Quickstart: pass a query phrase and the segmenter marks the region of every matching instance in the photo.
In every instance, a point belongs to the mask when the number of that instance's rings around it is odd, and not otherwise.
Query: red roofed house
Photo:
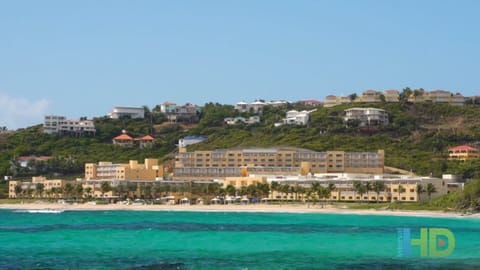
[[[150,135],[146,135],[144,136],[139,138],[135,138],[135,141],[139,143],[139,147],[142,148],[150,148],[152,147],[154,142],[154,138]]]
[[[466,145],[461,145],[463,146],[459,146],[453,147],[448,149],[449,155],[448,161],[449,160],[458,160],[463,161],[475,159],[479,158],[479,149]]]
[[[17,162],[18,161],[20,166],[24,168],[28,167],[28,163],[32,161],[33,162],[41,162],[41,161],[45,162],[52,158],[51,156],[21,156],[17,158]]]
[[[127,134],[122,134],[114,138],[113,139],[113,144],[121,146],[133,146],[133,142],[134,142],[133,138]]]
[[[386,102],[399,102],[399,99],[400,95],[399,91],[394,89],[389,89],[391,90],[387,90],[383,92],[385,99]]]
[[[299,103],[304,105],[313,106],[319,106],[323,103],[319,101],[314,99],[309,99],[311,100],[301,100],[296,103]]]
[[[146,135],[142,137],[134,138],[125,133],[113,138],[113,144],[121,146],[131,147],[135,145],[137,145],[141,148],[147,148],[152,147],[154,142],[154,138],[150,135]]]

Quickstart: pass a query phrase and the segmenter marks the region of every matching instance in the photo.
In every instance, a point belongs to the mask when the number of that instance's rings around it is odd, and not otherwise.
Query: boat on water
[[[65,211],[62,209],[28,209],[24,210],[18,210],[14,212],[25,213],[34,213],[51,214],[57,214],[62,213]]]

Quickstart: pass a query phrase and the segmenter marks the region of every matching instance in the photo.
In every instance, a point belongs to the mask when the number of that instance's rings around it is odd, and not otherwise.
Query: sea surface
[[[480,269],[480,219],[468,218],[439,218],[326,214],[305,214],[206,212],[94,211],[68,211],[58,214],[24,213],[0,209],[0,269],[236,269],[240,270],[267,269],[366,269],[370,270],[391,269]],[[411,255],[405,256],[404,241],[397,228],[406,228],[411,231],[411,239],[420,238],[420,228],[445,228],[452,232],[454,239],[443,239],[442,248],[455,244],[453,252],[446,257],[420,257],[420,246],[411,246]]]

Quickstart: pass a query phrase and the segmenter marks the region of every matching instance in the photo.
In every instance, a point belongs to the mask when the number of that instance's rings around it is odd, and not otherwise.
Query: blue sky
[[[104,1],[0,0],[0,125],[13,129],[41,123],[45,114],[65,115],[71,118],[101,116],[107,114],[113,106],[153,106],[167,100],[183,103],[190,102],[201,105],[210,101],[231,104],[244,100],[252,101],[258,98],[296,100],[312,98],[322,100],[327,94],[346,95],[368,89],[401,89],[407,86],[429,90],[442,89],[462,93],[467,96],[479,94],[480,38],[478,27],[480,23],[480,1],[426,0],[376,0],[284,1],[280,0],[196,1]]]

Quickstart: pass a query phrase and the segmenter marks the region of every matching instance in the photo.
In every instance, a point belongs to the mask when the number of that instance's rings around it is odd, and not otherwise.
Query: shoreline
[[[133,205],[117,204],[97,205],[85,203],[86,204],[70,204],[48,203],[42,203],[12,204],[0,204],[0,209],[11,210],[48,210],[46,209],[69,211],[159,211],[182,212],[234,212],[257,213],[271,213],[326,214],[347,214],[370,215],[395,216],[425,217],[454,218],[480,218],[480,213],[466,215],[458,212],[447,212],[423,210],[419,211],[399,210],[354,209],[333,207],[332,205],[327,205],[323,207],[319,205],[281,205],[258,204],[238,205],[234,204],[224,205]]]

